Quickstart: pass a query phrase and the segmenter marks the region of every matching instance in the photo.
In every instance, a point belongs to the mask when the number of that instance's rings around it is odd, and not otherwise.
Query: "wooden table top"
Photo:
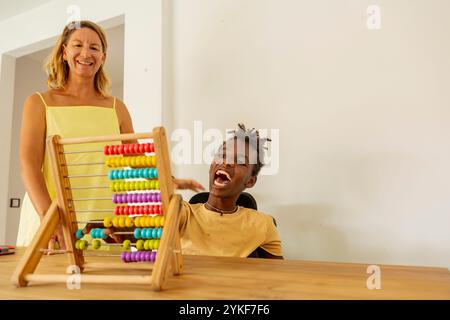
[[[278,260],[235,258],[192,256],[184,256],[184,273],[180,276],[170,277],[166,285],[166,289],[160,292],[154,292],[141,285],[121,285],[95,284],[81,284],[81,289],[67,289],[65,284],[30,283],[28,287],[17,288],[12,285],[10,279],[14,269],[23,251],[19,249],[17,253],[0,257],[0,299],[206,299],[357,299],[450,299],[450,273],[448,269],[443,268],[379,265],[381,272],[381,289],[368,289],[366,283],[371,274],[367,273],[368,264],[318,262],[295,260]],[[43,258],[35,273],[55,273],[64,274],[67,266],[65,255],[43,256]],[[116,258],[88,257],[87,261],[92,263],[113,261],[117,262]],[[129,270],[116,270],[103,271],[103,274],[130,274]],[[133,274],[149,275],[150,270],[133,270]],[[100,274],[99,270],[87,270],[88,274]]]

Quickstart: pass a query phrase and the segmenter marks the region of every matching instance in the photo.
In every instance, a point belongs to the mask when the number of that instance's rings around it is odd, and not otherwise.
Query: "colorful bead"
[[[101,246],[101,241],[97,239],[94,239],[92,242],[92,248],[95,249],[99,249]]]
[[[76,238],[79,239],[80,239],[84,236],[83,231],[82,229],[78,229],[75,234]]]
[[[111,217],[106,217],[105,216],[104,221],[103,223],[106,228],[108,228],[112,226],[112,221]]]
[[[134,238],[138,239],[141,238],[141,230],[140,228],[136,228],[134,231]]]
[[[124,240],[122,244],[122,248],[125,250],[130,250],[131,246],[131,241],[129,240]]]
[[[141,250],[142,250],[144,245],[144,241],[140,239],[140,241],[139,239],[136,243],[136,249],[140,251]]]

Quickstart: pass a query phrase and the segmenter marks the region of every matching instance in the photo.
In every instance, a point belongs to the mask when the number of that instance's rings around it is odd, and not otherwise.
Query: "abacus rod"
[[[72,151],[68,151],[60,152],[60,154],[71,154],[88,153],[102,153],[105,151],[103,150],[98,149],[96,150],[88,150]]]
[[[87,174],[83,175],[79,174],[81,175],[71,175],[63,176],[63,178],[74,178],[91,177],[105,177],[108,175],[106,174]]]
[[[75,213],[80,212],[114,212],[114,209],[96,209],[86,210],[82,209],[84,210],[74,210]]]
[[[84,201],[101,200],[107,200],[111,201],[112,200],[110,196],[109,198],[81,198],[67,199],[70,201]]]
[[[122,141],[142,139],[153,139],[154,137],[153,133],[149,132],[145,133],[141,133],[119,134],[105,136],[89,137],[79,138],[75,138],[59,139],[58,143],[64,145],[74,144],[91,143],[101,142],[116,141]]]
[[[105,165],[105,163],[103,162],[88,162],[84,163],[69,163],[63,164],[61,165],[70,166],[74,166],[91,165]]]
[[[68,250],[51,249],[39,249],[38,251],[45,253],[72,253],[72,251]]]
[[[67,187],[64,189],[73,189],[71,190],[78,189],[107,189],[110,187],[108,186],[82,186],[80,187]]]

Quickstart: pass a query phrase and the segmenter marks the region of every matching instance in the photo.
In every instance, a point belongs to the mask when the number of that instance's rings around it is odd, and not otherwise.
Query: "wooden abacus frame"
[[[31,244],[27,248],[12,277],[12,283],[18,287],[27,286],[28,282],[66,283],[68,274],[35,274],[34,272],[57,226],[61,222],[69,265],[78,267],[81,273],[80,278],[81,283],[124,284],[141,284],[148,285],[154,290],[162,290],[165,283],[171,267],[173,276],[181,274],[183,265],[182,261],[179,231],[179,214],[182,207],[181,196],[174,193],[166,135],[163,127],[155,127],[151,133],[139,133],[80,138],[62,139],[58,136],[52,136],[47,139],[47,147],[51,160],[56,190],[56,198],[51,204]],[[153,139],[154,144],[163,211],[165,216],[164,233],[163,231],[157,256],[152,269],[151,275],[95,275],[83,274],[85,262],[82,250],[75,249],[76,216],[71,203],[72,196],[63,145],[102,142],[138,140],[136,139]],[[130,269],[130,264],[122,263],[120,269]]]

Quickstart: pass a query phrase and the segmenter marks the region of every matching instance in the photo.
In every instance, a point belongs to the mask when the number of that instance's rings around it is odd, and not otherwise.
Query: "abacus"
[[[151,132],[92,137],[62,139],[58,136],[52,136],[47,139],[47,148],[51,160],[56,191],[56,196],[48,210],[31,244],[26,250],[12,277],[13,283],[19,287],[27,286],[29,282],[67,282],[68,276],[64,274],[38,274],[34,272],[43,254],[49,251],[47,245],[59,223],[62,227],[66,249],[52,252],[66,254],[71,267],[76,266],[80,273],[80,283],[144,284],[155,290],[162,290],[168,274],[179,275],[182,271],[182,260],[178,225],[181,206],[181,196],[174,194],[166,136],[164,128],[158,127]],[[113,205],[117,205],[109,214],[101,220],[77,221],[77,208],[76,201],[82,201],[87,199],[75,199],[72,193],[71,180],[75,176],[68,173],[68,166],[98,165],[109,168],[107,174],[97,174],[97,176],[107,176],[110,186],[87,186],[82,188],[109,188],[114,194],[109,199]],[[86,266],[103,269],[110,268],[107,264],[91,264],[84,259],[90,255],[101,256],[117,256],[122,262],[114,266],[129,271],[138,261],[151,271],[151,275],[124,275],[88,274],[85,270]],[[95,152],[105,157],[104,161],[89,163],[69,163],[66,158],[69,153]],[[90,254],[84,252],[98,249],[103,246],[121,247],[123,251],[119,254]],[[117,144],[106,145],[100,150],[88,150],[66,151],[69,145],[77,145],[83,147],[90,144],[103,144],[108,142]],[[89,233],[92,242],[82,238],[86,236],[78,226],[82,223],[102,224],[104,228],[92,228]],[[105,243],[106,238],[114,235],[125,235],[130,237],[121,243]],[[137,141],[139,139],[151,139],[154,143],[135,143],[121,144],[121,142]],[[77,175],[76,177],[89,177],[95,175]],[[107,199],[92,199],[100,201]]]

